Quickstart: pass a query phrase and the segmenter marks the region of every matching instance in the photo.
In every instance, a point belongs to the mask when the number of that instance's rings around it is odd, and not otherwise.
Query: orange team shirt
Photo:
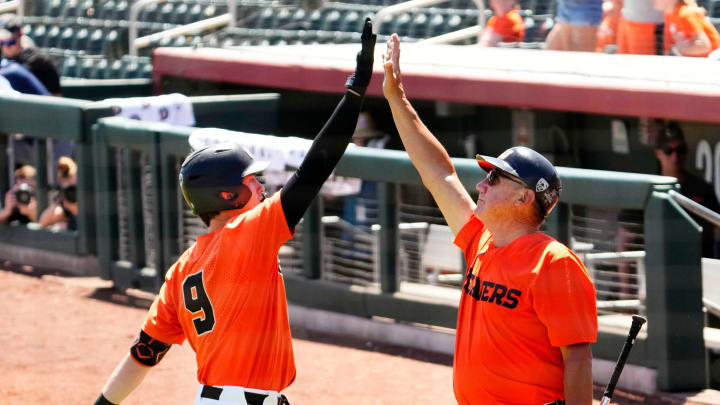
[[[687,38],[689,38],[704,32],[710,40],[711,46],[711,51],[700,57],[706,57],[714,50],[720,48],[720,35],[717,30],[697,8],[688,6],[682,2],[671,12],[666,13],[665,32],[665,52],[669,51],[675,43],[673,34],[680,32]]]
[[[216,231],[202,235],[196,241],[167,272],[164,283],[145,320],[143,330],[153,338],[169,344],[181,344],[186,338],[196,354],[198,382],[207,385],[231,385],[259,389],[281,391],[292,383],[295,377],[295,369],[284,284],[278,263],[278,252],[283,243],[292,237],[281,206],[280,193],[278,192],[254,208],[238,216]]]
[[[492,235],[474,215],[456,236],[454,243],[464,251],[468,268],[459,307],[454,364],[454,390],[458,404],[542,404],[563,399],[563,359],[559,347],[579,343],[596,342],[598,326],[594,288],[586,269],[578,258],[565,246],[545,234],[535,233],[519,237],[504,247],[494,247]]]
[[[511,10],[501,17],[495,16],[491,17],[487,23],[485,29],[492,29],[497,34],[503,37],[502,42],[520,42],[523,40],[525,32],[525,27],[522,18],[517,10]]]

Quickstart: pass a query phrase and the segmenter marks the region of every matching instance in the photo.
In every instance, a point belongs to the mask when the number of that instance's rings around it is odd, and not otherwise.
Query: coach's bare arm
[[[453,166],[447,151],[423,123],[405,95],[399,63],[400,51],[400,40],[394,33],[388,41],[384,61],[385,78],[383,84],[384,95],[389,103],[396,126],[405,148],[422,179],[423,183],[431,193],[453,233],[457,234],[465,224],[475,209],[475,204],[461,183]]]
[[[102,396],[113,404],[120,404],[143,380],[151,368],[141,366],[132,359],[129,352],[121,362],[120,362],[107,381],[102,391]],[[96,404],[102,403],[101,398]]]
[[[590,343],[582,343],[573,345],[560,347],[564,362],[564,387],[565,401],[566,405],[588,405],[592,404],[593,385],[592,382],[592,357]]]

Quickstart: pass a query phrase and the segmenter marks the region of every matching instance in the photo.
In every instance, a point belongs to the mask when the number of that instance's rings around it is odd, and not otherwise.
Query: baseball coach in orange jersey
[[[278,264],[278,253],[281,245],[292,237],[295,227],[346,149],[354,131],[366,89],[371,79],[375,41],[371,21],[366,19],[362,35],[362,48],[358,53],[355,73],[345,83],[347,90],[330,118],[314,140],[299,168],[281,190],[269,197],[256,177],[269,163],[256,161],[242,148],[233,144],[218,144],[194,151],[185,160],[180,169],[180,185],[187,203],[209,228],[180,258],[168,271],[158,296],[153,303],[136,340],[108,380],[95,404],[119,404],[138,386],[150,369],[160,361],[171,346],[187,340],[196,354],[198,386],[195,405],[281,405],[289,402],[280,392],[292,383],[296,375],[283,279]]]
[[[512,147],[496,158],[477,155],[478,164],[489,173],[477,184],[478,200],[474,202],[461,183],[445,149],[422,122],[406,96],[400,69],[400,40],[394,34],[388,42],[384,60],[385,77],[383,90],[403,143],[425,186],[429,189],[455,237],[455,244],[464,251],[467,265],[459,308],[454,359],[454,393],[459,404],[542,404],[564,400],[568,404],[592,404],[592,358],[590,344],[597,338],[597,316],[594,286],[584,265],[567,247],[538,230],[558,201],[562,184],[553,165],[536,151],[525,147]]]

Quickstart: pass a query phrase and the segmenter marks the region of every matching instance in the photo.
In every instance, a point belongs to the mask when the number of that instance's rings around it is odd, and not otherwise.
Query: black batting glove
[[[358,53],[356,59],[356,69],[354,74],[350,75],[346,82],[345,87],[355,92],[361,96],[364,95],[372,76],[374,57],[374,51],[377,35],[372,33],[372,22],[368,16],[365,21],[361,38],[362,48]]]

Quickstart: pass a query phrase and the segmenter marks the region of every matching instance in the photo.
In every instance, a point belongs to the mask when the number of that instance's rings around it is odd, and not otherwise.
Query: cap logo
[[[536,184],[535,191],[538,192],[542,192],[548,189],[549,188],[549,184],[544,178],[540,178]]]

